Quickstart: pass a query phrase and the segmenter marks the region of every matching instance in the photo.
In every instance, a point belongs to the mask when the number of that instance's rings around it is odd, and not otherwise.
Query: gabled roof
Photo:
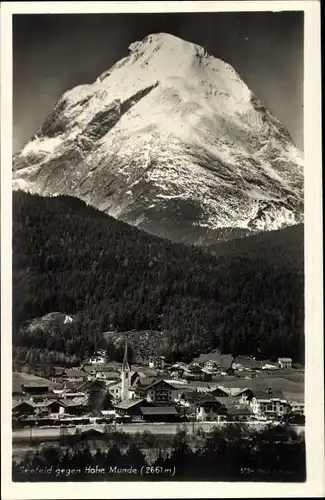
[[[59,399],[50,402],[46,405],[50,407],[51,406],[56,403],[62,406],[67,407],[69,402],[64,400]]]
[[[225,390],[226,389],[221,387],[217,387],[215,388],[211,391],[211,395],[212,394],[216,392],[220,392],[224,394],[226,398],[227,395],[228,396],[229,393]]]
[[[84,398],[81,403],[75,400],[59,400],[58,403],[63,406],[68,407],[74,407],[79,406],[85,402]]]
[[[227,408],[227,413],[231,415],[251,415],[252,412],[251,411],[246,405],[237,405],[239,406],[235,406]]]
[[[79,406],[81,405],[82,406],[87,404],[88,400],[88,398],[86,397],[77,397],[73,399],[72,402]]]
[[[202,393],[200,393],[196,391],[186,391],[182,392],[182,393],[180,397],[183,398],[185,398],[187,400],[198,400],[202,398]]]
[[[137,398],[139,399],[130,399],[122,401],[114,406],[115,408],[120,409],[128,409],[140,403],[148,402],[146,400],[142,398]]]
[[[70,398],[83,397],[86,395],[84,392],[66,392],[65,395],[66,398]]]
[[[79,392],[83,392],[90,388],[94,386],[98,386],[104,388],[105,386],[105,382],[98,379],[90,379],[92,380],[87,380],[80,383],[74,386],[75,390]]]
[[[77,386],[77,382],[69,381],[65,381],[64,386],[65,389],[75,389]]]
[[[237,396],[246,389],[242,389],[233,387],[229,387],[219,386],[218,388],[222,390],[224,392],[228,394],[228,396]]]
[[[21,405],[26,405],[26,404],[35,409],[40,408],[45,408],[54,403],[54,401],[46,401],[38,402],[26,401],[22,401],[13,405],[12,409],[14,410],[15,409]]]
[[[36,403],[39,400],[54,400],[58,399],[58,394],[52,393],[44,393],[46,394],[38,395],[33,395],[33,398]]]
[[[122,387],[121,382],[117,383],[116,383],[109,385],[108,390],[111,390],[113,388],[120,388]]]
[[[41,382],[42,383],[36,382],[37,383],[31,382],[26,382],[28,383],[23,383],[22,386],[24,388],[48,388],[50,384],[51,383]]]
[[[226,396],[224,397],[215,397],[216,400],[228,408],[229,408],[237,404],[238,399],[235,397],[230,396]]]
[[[112,367],[108,366],[96,366],[94,370],[96,373],[100,372],[111,373],[115,375],[115,376],[119,376],[120,374],[116,371],[114,371]]]
[[[91,428],[81,433],[81,437],[96,437],[103,436],[104,432],[101,430],[93,428]]]
[[[226,398],[219,399],[218,401],[218,398],[216,398],[207,394],[208,395],[203,395],[198,402],[199,405],[208,404],[224,404],[222,400]]]
[[[140,410],[143,415],[178,415],[178,413],[175,407],[173,406],[156,407],[158,406],[154,407],[140,407]]]
[[[137,386],[140,387],[147,388],[153,384],[158,381],[157,377],[139,377],[139,379],[137,381]]]
[[[18,402],[14,404],[13,403],[12,410],[13,410],[17,408],[22,405],[26,405],[26,404],[33,408],[37,407],[36,406],[32,401],[20,401]]]
[[[93,384],[97,382],[98,384],[98,381],[92,380],[88,380],[81,383],[76,386],[75,387],[77,391],[84,391]]]
[[[282,391],[278,389],[273,389],[269,392],[268,393],[268,389],[263,390],[261,389],[252,389],[252,392],[255,398],[259,400],[268,400],[279,399],[285,401],[287,400],[284,396]]]
[[[54,372],[54,376],[58,376],[62,375],[65,371],[65,368],[63,367],[58,366],[54,366],[53,368],[55,373]]]
[[[285,357],[282,357],[278,358],[278,361],[292,362],[292,358]]]
[[[96,365],[88,364],[84,364],[80,369],[84,372],[88,373],[88,374],[96,371]]]
[[[70,368],[72,369],[67,369],[65,373],[67,377],[84,377],[85,375],[84,371],[80,369],[74,368]]]
[[[249,392],[251,393],[253,392],[251,388],[240,388],[242,389],[237,389],[238,392],[233,395],[239,396],[245,393],[245,392]]]
[[[170,387],[172,389],[174,389],[174,387],[170,384],[164,380],[163,379],[159,379],[157,380],[156,380],[145,388],[147,389],[151,389],[160,383],[163,383]]]

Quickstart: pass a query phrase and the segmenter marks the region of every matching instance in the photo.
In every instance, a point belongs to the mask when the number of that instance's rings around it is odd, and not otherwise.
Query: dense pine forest
[[[303,226],[232,241],[213,248],[214,255],[200,248],[173,243],[153,236],[112,218],[74,198],[63,196],[47,198],[15,191],[13,197],[13,340],[17,359],[27,361],[36,354],[56,362],[74,361],[92,353],[96,347],[108,347],[114,359],[114,347],[105,345],[104,331],[153,330],[162,332],[161,352],[171,359],[179,359],[217,348],[223,353],[260,355],[271,358],[285,355],[302,362],[304,358],[304,284],[303,261]],[[74,315],[75,322],[56,329],[55,334],[46,334],[42,329],[27,329],[28,321],[54,311]]]

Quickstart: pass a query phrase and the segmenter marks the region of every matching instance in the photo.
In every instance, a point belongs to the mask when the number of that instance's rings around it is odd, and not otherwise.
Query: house
[[[278,358],[277,365],[278,363],[279,368],[292,368],[292,360],[291,358],[281,357],[283,358]]]
[[[98,365],[105,364],[106,362],[105,356],[104,356],[100,354],[97,354],[91,357],[87,360],[87,363],[93,365]]]
[[[176,388],[162,379],[144,379],[140,377],[134,387],[134,396],[145,398],[149,402],[172,402],[178,397],[179,393],[179,389]]]
[[[252,412],[250,408],[246,405],[236,405],[228,407],[227,408],[227,416],[229,421],[246,421],[250,419],[252,415]]]
[[[208,360],[204,362],[204,367],[209,370],[217,370],[219,367],[216,361],[212,360]]]
[[[216,397],[225,397],[229,396],[229,393],[227,391],[220,387],[218,387],[209,392],[210,395]]]
[[[170,367],[173,369],[179,369],[183,370],[183,371],[188,369],[188,365],[186,363],[182,362],[177,362],[179,363],[175,363]]]
[[[49,402],[42,401],[38,402],[30,401],[23,401],[14,405],[12,410],[13,416],[18,417],[25,417],[33,415],[39,416],[44,414],[48,414],[48,408]]]
[[[115,408],[110,410],[101,410],[101,412],[102,416],[108,419],[114,420],[113,419],[115,418],[116,414]]]
[[[133,398],[146,397],[146,390],[148,386],[149,386],[156,381],[157,381],[157,377],[150,377],[142,376],[140,377],[139,377],[133,382],[129,388],[129,395],[130,399]]]
[[[149,360],[149,367],[152,368],[161,370],[164,369],[165,363],[165,357],[163,356],[155,356]]]
[[[248,388],[241,388],[243,389],[238,389],[236,393],[233,395],[236,396],[238,399],[238,401],[240,404],[244,404],[249,405],[251,400],[253,396],[253,392],[252,389]]]
[[[46,401],[48,402],[43,401],[43,402],[34,403],[35,410],[34,414],[38,417],[40,417],[47,416],[49,413],[49,406],[50,402]]]
[[[58,400],[54,401],[53,401],[47,405],[47,407],[49,414],[62,414],[66,412],[67,405],[62,402]]]
[[[80,385],[81,381],[73,381],[66,380],[63,384],[63,391],[62,389],[58,392],[57,390],[56,394],[63,393],[70,390],[73,391],[75,390],[79,383]]]
[[[49,384],[45,383],[37,383],[29,382],[31,383],[26,383],[21,386],[22,393],[30,395],[39,395],[47,393],[49,393]]]
[[[121,382],[120,382],[109,385],[108,390],[109,392],[112,396],[114,400],[117,400],[121,398],[122,385]]]
[[[169,371],[169,376],[174,379],[181,379],[183,375],[184,372],[185,371],[180,368],[176,368],[178,369],[173,369]]]
[[[189,380],[212,381],[212,374],[206,371],[198,366],[193,366],[187,371],[185,371],[183,375],[184,379]]]
[[[255,415],[264,415],[271,418],[277,417],[281,417],[289,412],[290,406],[283,394],[281,390],[273,390],[272,387],[264,390],[258,389],[252,389],[252,396],[248,398],[250,407]]]
[[[290,401],[290,408],[292,413],[294,413],[304,415],[305,411],[305,406],[304,402],[300,401]]]
[[[81,415],[85,413],[87,408],[87,398],[75,398],[73,399],[62,399],[50,402],[47,403],[46,409],[43,411],[49,414],[62,414],[77,415]]]
[[[229,421],[246,421],[250,419],[252,415],[252,410],[248,404],[240,403],[238,396],[231,395],[233,396],[219,397],[216,398],[225,408],[226,419]]]
[[[61,400],[57,403],[65,410],[61,410],[61,411],[70,415],[82,415],[86,413],[88,406],[86,401],[83,397],[78,399],[77,398],[73,400]],[[57,413],[54,410],[53,413]],[[52,407],[53,408],[54,404]]]
[[[58,366],[54,366],[52,370],[51,378],[53,382],[62,382],[65,372],[65,368],[63,367]]]
[[[186,391],[181,392],[177,398],[174,400],[177,402],[182,406],[188,407],[192,407],[196,405],[202,397],[202,393],[195,391],[186,390]]]
[[[236,364],[235,361],[232,365],[233,370],[243,371],[244,370],[244,366],[240,363],[237,362]]]
[[[58,395],[55,393],[47,393],[39,395],[34,395],[30,396],[30,400],[36,403],[36,404],[42,402],[50,402],[58,399]]]
[[[206,395],[201,398],[198,402],[196,406],[196,419],[202,421],[221,421],[226,419],[227,411],[225,405],[212,396]]]
[[[122,401],[115,405],[114,406],[115,411],[117,416],[126,416],[131,417],[136,420],[142,420],[142,415],[141,408],[146,407],[152,405],[142,398],[137,398],[135,399],[131,399]]]
[[[85,372],[82,370],[78,368],[69,368],[71,369],[67,369],[64,376],[64,380],[72,382],[77,382],[79,383],[85,380],[86,376]]]
[[[98,379],[110,380],[114,380],[117,381],[120,377],[119,373],[117,372],[112,371],[112,368],[102,366],[104,367],[98,367],[98,368],[95,372],[95,377]]]
[[[35,409],[36,405],[31,401],[22,401],[14,404],[12,408],[12,412],[13,416],[18,417],[20,417],[24,415],[32,415],[35,413]]]
[[[210,385],[209,383],[205,383],[202,385],[196,385],[196,391],[202,393],[206,394],[207,393],[211,393],[217,387],[214,385]],[[190,383],[189,381],[189,385],[190,387]]]
[[[145,407],[139,407],[142,415],[142,420],[150,422],[174,422],[179,420],[179,415],[177,409],[173,406],[162,406],[164,407],[156,406],[149,406]]]

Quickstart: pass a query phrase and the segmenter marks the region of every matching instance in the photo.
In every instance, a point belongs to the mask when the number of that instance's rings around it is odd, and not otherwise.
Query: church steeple
[[[130,365],[128,359],[128,342],[126,339],[124,355],[122,366],[122,371],[130,371]]]

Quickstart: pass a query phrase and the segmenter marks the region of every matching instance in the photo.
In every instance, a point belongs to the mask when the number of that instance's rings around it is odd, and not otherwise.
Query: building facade
[[[292,368],[292,359],[290,358],[286,358],[282,357],[284,358],[278,358],[278,364],[279,368]]]

